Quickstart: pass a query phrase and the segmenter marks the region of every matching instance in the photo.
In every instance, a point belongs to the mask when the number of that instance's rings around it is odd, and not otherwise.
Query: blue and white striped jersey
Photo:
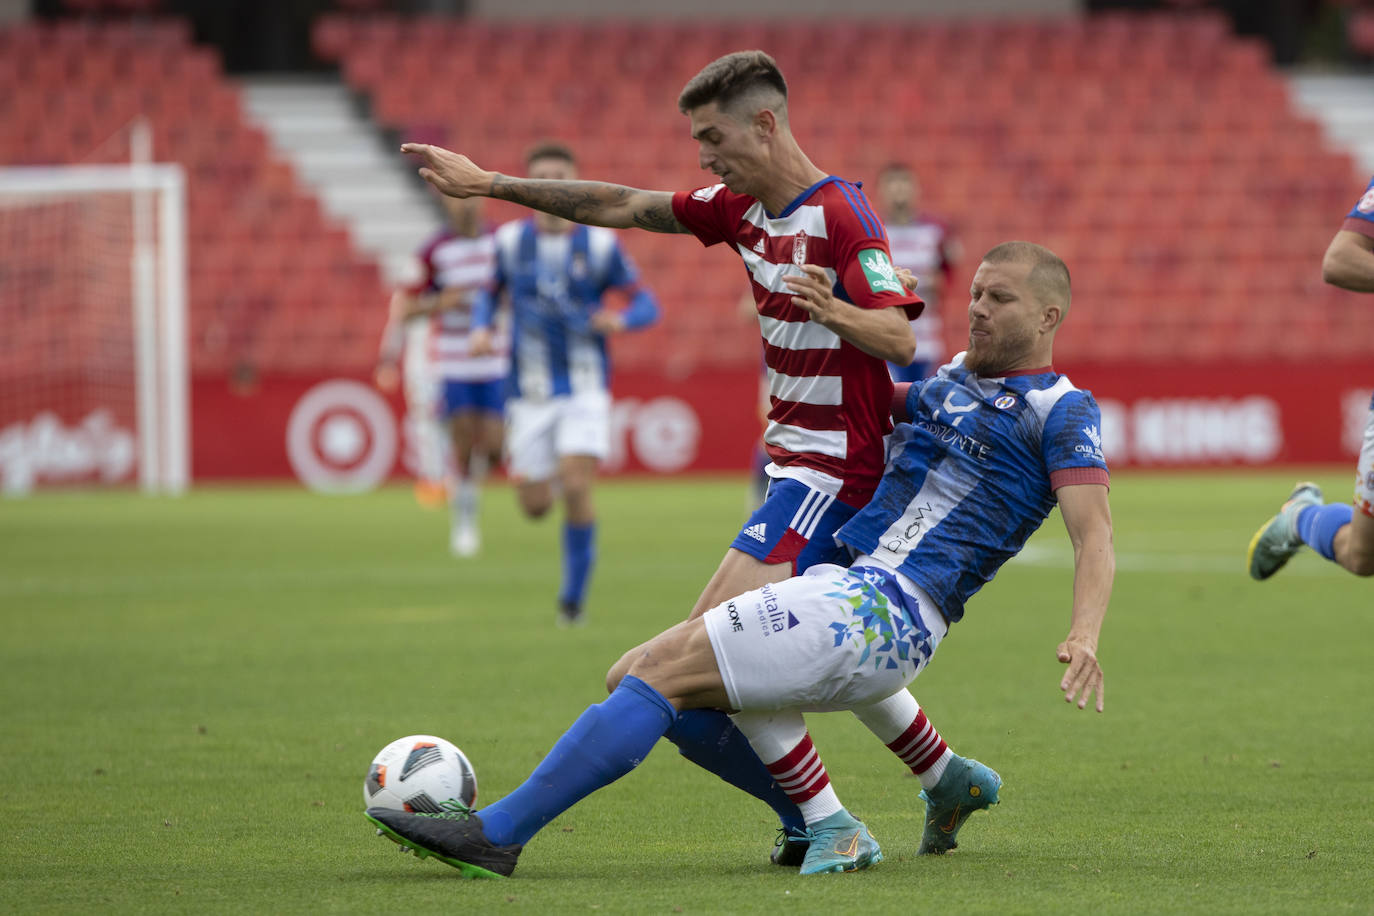
[[[512,396],[540,398],[609,388],[609,363],[605,337],[590,329],[589,318],[603,307],[602,299],[607,290],[620,287],[633,297],[629,308],[622,313],[628,328],[643,327],[657,319],[657,306],[649,292],[640,288],[637,271],[610,229],[576,225],[564,234],[539,233],[530,219],[501,225],[496,234],[496,272],[491,288],[480,296],[474,310],[474,324],[488,325],[497,295],[507,294],[512,306]]]
[[[931,596],[951,623],[962,618],[965,604],[1026,541],[1055,506],[1054,491],[1061,486],[1087,483],[1108,484],[1108,471],[1101,449],[1099,410],[1090,393],[1075,388],[1068,378],[1048,368],[999,378],[981,378],[963,368],[962,352],[930,379],[910,386],[904,408],[911,421],[899,424],[891,436],[885,473],[871,502],[839,531],[835,537],[859,554],[867,554],[907,576]]]

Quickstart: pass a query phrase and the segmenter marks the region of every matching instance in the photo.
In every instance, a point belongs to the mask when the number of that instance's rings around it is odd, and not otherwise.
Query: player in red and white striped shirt
[[[393,303],[394,317],[402,321],[428,320],[430,326],[427,365],[434,385],[437,418],[447,426],[453,447],[445,481],[451,513],[450,548],[456,556],[471,556],[479,549],[478,506],[480,489],[489,468],[499,461],[502,443],[506,378],[510,367],[508,330],[504,329],[492,338],[492,351],[474,356],[469,347],[472,304],[477,292],[490,281],[496,267],[494,238],[482,221],[480,199],[442,198],[448,224],[425,243],[419,252],[420,280],[411,289],[400,291]]]
[[[425,161],[420,175],[451,197],[491,196],[592,225],[694,234],[705,244],[729,243],[747,263],[760,319],[772,403],[765,439],[773,482],[763,506],[747,521],[693,609],[692,618],[737,594],[777,581],[815,564],[842,560],[832,534],[870,499],[883,469],[892,387],[884,360],[909,364],[915,346],[910,324],[923,305],[905,290],[892,264],[884,229],[858,187],[821,170],[802,152],[789,127],[786,83],[772,58],[758,50],[725,55],[688,82],[679,98],[679,109],[688,116],[702,168],[715,173],[721,183],[691,192],[650,191],[591,181],[533,181],[485,171],[461,154],[423,144],[402,145]],[[800,715],[786,721],[766,716],[733,717],[769,771],[732,750],[737,733],[719,714],[685,710],[667,734],[689,758],[775,806],[790,837],[773,856],[780,863],[799,864],[808,842],[800,833],[797,814],[810,826],[847,818],[817,758],[801,783],[785,775],[783,790],[801,812],[777,800],[776,771],[811,743]],[[906,690],[855,713],[909,765],[912,730],[929,724]],[[933,787],[953,754],[944,749],[917,774]],[[629,653],[608,673],[608,687],[618,682],[640,650]],[[835,291],[835,297],[794,295],[815,282]]]

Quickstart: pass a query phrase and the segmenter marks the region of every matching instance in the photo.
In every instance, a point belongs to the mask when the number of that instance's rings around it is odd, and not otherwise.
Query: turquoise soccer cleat
[[[1317,484],[1303,480],[1296,485],[1278,512],[1257,531],[1250,541],[1247,558],[1250,577],[1261,581],[1271,577],[1291,559],[1303,545],[1297,531],[1297,517],[1303,508],[1322,504],[1322,491]]]
[[[941,855],[957,846],[956,838],[961,827],[971,814],[998,803],[998,791],[1002,783],[1000,776],[990,768],[975,760],[954,755],[937,785],[933,789],[922,791],[920,797],[926,800],[925,824],[918,855]]]
[[[810,842],[800,869],[800,875],[806,875],[856,871],[867,868],[883,860],[879,845],[863,824],[843,809],[819,822],[809,830]]]

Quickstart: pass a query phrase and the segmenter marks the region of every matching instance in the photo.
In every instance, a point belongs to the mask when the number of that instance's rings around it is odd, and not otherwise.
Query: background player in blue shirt
[[[1249,574],[1258,581],[1271,577],[1305,544],[1358,576],[1374,576],[1374,401],[1372,399],[1357,466],[1354,504],[1324,504],[1322,491],[1314,482],[1299,482],[1277,514],[1259,529],[1249,543]],[[1328,283],[1354,292],[1374,293],[1374,178],[1329,245],[1323,261],[1323,279]]]
[[[1070,629],[1056,654],[1068,668],[1059,685],[1066,699],[1084,709],[1095,693],[1098,712],[1103,708],[1103,673],[1095,653],[1114,574],[1107,470],[1100,448],[1098,409],[1092,398],[1051,369],[1052,338],[1070,303],[1068,271],[1056,255],[1037,245],[1013,241],[987,253],[971,284],[970,347],[930,379],[910,387],[901,406],[913,418],[893,432],[885,473],[873,498],[836,536],[858,557],[849,568],[823,563],[796,577],[739,595],[643,644],[629,673],[607,700],[586,710],[521,787],[478,812],[457,808],[441,815],[425,816],[374,808],[367,814],[386,836],[474,875],[512,873],[523,844],[561,811],[635,768],[684,708],[737,709],[733,718],[763,760],[774,759],[754,736],[775,742],[780,725],[804,734],[803,711],[865,708],[902,691],[925,665],[970,598],[1025,542],[1058,503],[1073,545],[1075,561]],[[806,874],[862,869],[882,859],[879,847],[863,824],[843,808],[815,822],[807,815],[810,844],[800,871]],[[962,808],[978,801],[982,786],[972,785],[966,797],[946,799],[926,810],[958,824]],[[823,279],[793,278],[798,294],[821,306],[832,293]]]
[[[474,304],[472,351],[478,354],[490,346],[489,330],[498,300],[509,301],[513,314],[507,433],[508,471],[516,483],[520,508],[531,517],[540,517],[553,506],[555,479],[564,502],[563,575],[558,599],[560,622],[579,623],[595,555],[595,512],[592,491],[597,469],[610,451],[610,368],[606,342],[608,335],[649,326],[659,317],[654,295],[640,285],[637,271],[610,229],[579,225],[548,213],[536,212],[528,219],[504,224],[496,233],[496,272],[492,285]],[[526,160],[531,179],[572,180],[577,174],[573,152],[559,143],[544,143],[532,150]],[[602,297],[613,289],[630,297],[625,310],[606,309]]]

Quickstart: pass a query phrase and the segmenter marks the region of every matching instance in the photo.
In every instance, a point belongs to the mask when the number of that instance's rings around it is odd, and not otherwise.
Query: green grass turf
[[[425,912],[471,910],[650,912],[1368,912],[1374,851],[1374,702],[1367,659],[1374,640],[1374,582],[1356,579],[1307,553],[1263,586],[1245,578],[1244,549],[1252,532],[1287,492],[1292,474],[1118,475],[1113,492],[1120,574],[1100,653],[1107,673],[1107,713],[1079,712],[1062,702],[1053,650],[1068,626],[1069,552],[1058,516],[972,605],[913,689],[953,747],[995,766],[1005,778],[1002,805],[969,821],[960,850],[942,858],[916,859],[921,814],[917,781],[848,714],[812,716],[812,730],[841,796],[883,843],[887,861],[867,873],[805,879],[765,863],[774,832],[770,812],[660,747],[639,770],[564,814],[530,844],[512,881],[467,882],[446,866],[402,856],[363,821],[361,784],[372,755],[394,737],[431,732],[458,742],[475,764],[488,802],[516,786],[583,707],[602,698],[602,673],[620,652],[685,615],[744,511],[741,481],[621,482],[603,484],[600,561],[587,628],[567,632],[553,627],[558,525],[517,519],[508,488],[487,495],[485,554],[479,563],[449,558],[443,514],[421,512],[402,488],[354,498],[326,498],[286,489],[208,489],[175,501],[124,494],[62,493],[0,503],[0,764],[0,909],[35,911]],[[1348,499],[1350,472],[1320,474],[1333,498]]]

